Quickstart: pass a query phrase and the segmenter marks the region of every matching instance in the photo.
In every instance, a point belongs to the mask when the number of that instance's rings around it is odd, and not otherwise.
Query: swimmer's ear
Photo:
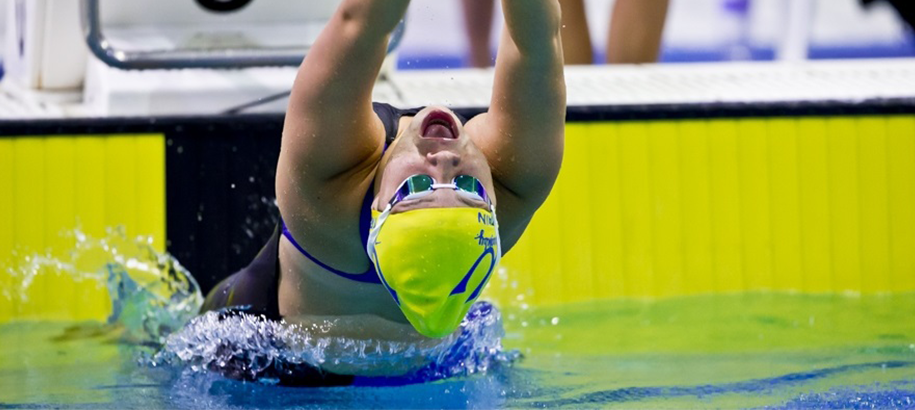
[[[376,191],[374,194],[371,206],[371,210],[373,214],[372,221],[374,221],[376,217],[377,216],[373,215],[377,213],[379,209],[383,209],[382,203],[384,202],[381,199],[377,194],[381,191]],[[376,184],[377,187],[380,184]]]

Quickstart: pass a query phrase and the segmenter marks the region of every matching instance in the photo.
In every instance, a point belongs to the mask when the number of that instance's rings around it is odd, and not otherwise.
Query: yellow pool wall
[[[731,119],[568,124],[564,165],[552,195],[538,212],[524,237],[502,263],[505,270],[489,288],[488,297],[505,301],[516,300],[520,290],[529,290],[524,302],[534,306],[608,298],[661,298],[685,295],[755,291],[867,294],[915,292],[915,116],[863,116],[841,117]]]
[[[502,304],[525,303],[536,306],[600,299],[629,298],[663,298],[700,294],[758,291],[866,294],[915,292],[915,115],[864,116],[601,122],[568,123],[564,164],[555,189],[486,291],[486,297]],[[130,235],[149,235],[159,251],[166,247],[165,139],[162,135],[0,137],[0,286],[9,291],[18,287],[8,270],[18,268],[24,254],[68,251],[59,234],[78,226],[89,235],[101,237],[109,226],[124,225]],[[102,320],[110,313],[105,289],[53,274],[40,276],[29,288],[27,304],[0,295],[0,320]]]
[[[0,285],[9,292],[18,292],[20,285],[11,270],[21,269],[27,256],[38,254],[62,257],[73,247],[74,241],[62,235],[79,227],[83,232],[96,238],[104,238],[107,227],[125,226],[129,235],[150,235],[156,249],[165,250],[165,148],[163,135],[132,135],[0,137],[0,263]],[[75,281],[68,276],[42,271],[28,288],[24,298],[0,296],[0,322],[12,320],[104,320],[111,311],[107,289],[89,281]]]

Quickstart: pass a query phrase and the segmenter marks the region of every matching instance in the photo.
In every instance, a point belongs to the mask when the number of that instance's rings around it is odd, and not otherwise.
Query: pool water
[[[484,373],[425,383],[378,387],[291,388],[255,382],[241,382],[180,366],[150,366],[145,358],[156,352],[153,344],[124,343],[112,326],[92,323],[17,323],[0,326],[0,408],[90,408],[94,409],[165,408],[570,408],[756,408],[915,408],[915,295],[871,296],[820,296],[777,294],[750,294],[688,297],[658,301],[606,301],[537,308],[505,307],[502,311],[505,329],[504,347],[522,352],[521,360],[492,367]]]

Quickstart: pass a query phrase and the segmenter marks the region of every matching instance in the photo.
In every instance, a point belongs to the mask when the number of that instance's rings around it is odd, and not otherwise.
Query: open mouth
[[[457,125],[451,115],[443,111],[438,110],[429,113],[423,122],[421,136],[425,138],[457,139],[459,133]]]

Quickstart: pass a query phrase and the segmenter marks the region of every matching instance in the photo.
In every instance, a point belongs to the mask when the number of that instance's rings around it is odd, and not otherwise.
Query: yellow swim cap
[[[501,258],[501,248],[497,222],[494,209],[490,211],[474,208],[428,208],[392,214],[390,205],[383,213],[373,211],[372,225],[366,250],[383,284],[390,293],[408,320],[418,332],[426,336],[438,338],[449,335],[458,327],[474,301],[478,298]]]

